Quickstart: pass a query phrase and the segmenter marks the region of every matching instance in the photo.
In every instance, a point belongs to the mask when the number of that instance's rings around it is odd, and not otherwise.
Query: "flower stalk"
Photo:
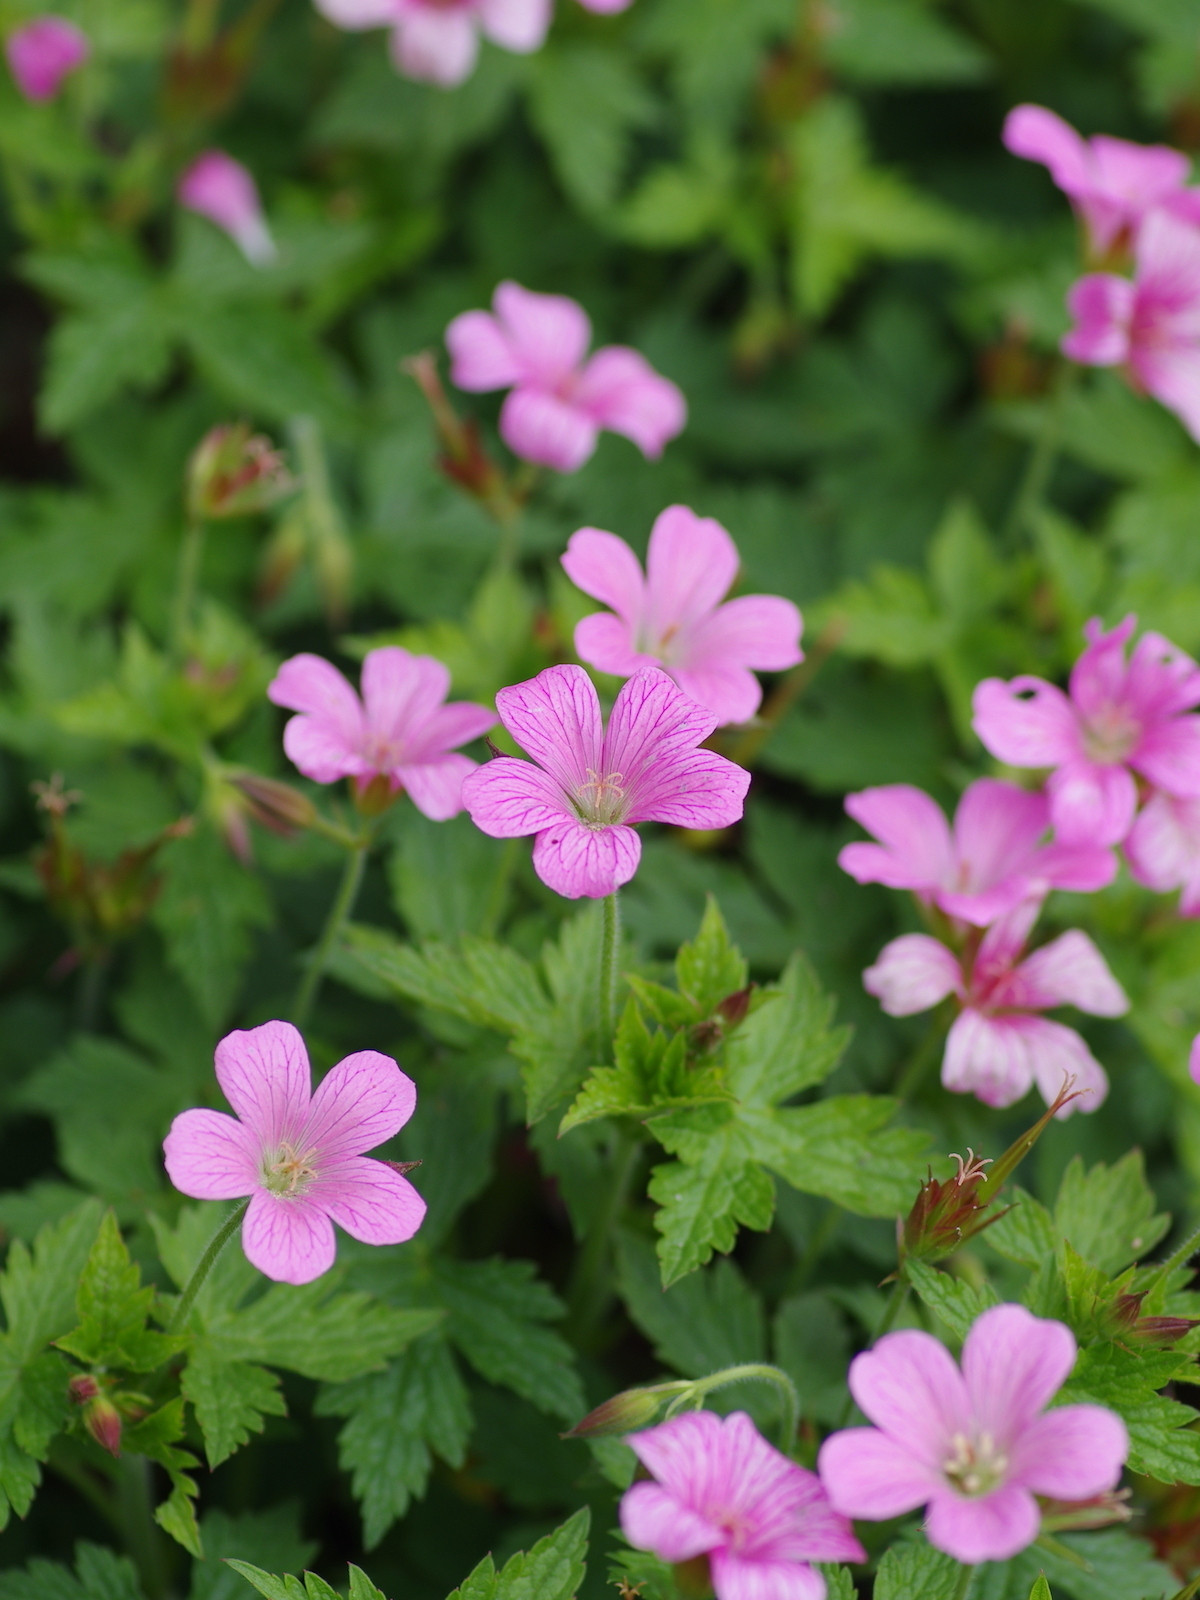
[[[240,1225],[249,1202],[245,1200],[236,1205],[212,1238],[196,1265],[182,1292],[167,1328],[167,1333],[175,1333],[184,1327],[199,1292],[220,1255]]]
[[[355,837],[347,847],[347,857],[341,881],[317,946],[310,958],[298,988],[292,1011],[292,1020],[297,1029],[304,1029],[317,996],[329,957],[354,906],[360,888],[371,841],[371,834]]]

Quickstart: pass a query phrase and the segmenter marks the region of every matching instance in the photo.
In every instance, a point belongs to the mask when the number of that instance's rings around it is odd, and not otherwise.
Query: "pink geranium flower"
[[[1148,217],[1138,236],[1134,280],[1108,273],[1090,274],[1073,285],[1067,300],[1075,325],[1062,341],[1062,352],[1078,363],[1100,366],[1122,366],[1135,389],[1148,393],[1177,415],[1194,438],[1200,440],[1200,228],[1160,211]]]
[[[596,689],[582,667],[566,665],[546,669],[534,679],[500,691],[496,698],[500,719],[517,744],[533,757],[533,763],[501,756],[474,771],[462,785],[462,801],[478,828],[494,837],[536,836],[533,867],[551,889],[568,898],[607,896],[634,876],[642,850],[634,825],[651,820],[696,829],[721,829],[740,819],[751,774],[717,754],[697,748],[716,726],[716,718],[683,694],[663,671],[639,671],[620,688],[605,731]]]
[[[932,936],[907,933],[889,943],[864,975],[864,985],[890,1016],[905,1016],[927,1010],[953,994],[961,1009],[947,1036],[941,1075],[942,1085],[953,1092],[972,1093],[988,1106],[1005,1107],[1022,1098],[1034,1082],[1048,1104],[1052,1104],[1067,1077],[1073,1077],[1088,1100],[1066,1104],[1057,1115],[1068,1116],[1076,1105],[1094,1111],[1107,1095],[1107,1076],[1076,1031],[1036,1014],[1066,1003],[1093,1015],[1113,1017],[1128,1011],[1128,999],[1090,938],[1080,930],[1070,930],[1025,957],[1022,953],[1040,905],[1032,899],[991,926],[974,951],[960,956]]]
[[[961,798],[951,830],[940,807],[923,791],[905,784],[881,786],[847,796],[846,811],[881,842],[848,844],[839,854],[839,865],[860,883],[873,882],[911,890],[952,916],[982,927],[1015,909],[1022,901],[1056,887],[1088,893],[1108,885],[1116,871],[1116,860],[1110,848],[1085,844],[1042,843],[1050,828],[1050,805],[1045,796],[1002,781],[984,778],[971,784]]]
[[[434,820],[446,820],[462,811],[461,783],[477,764],[453,748],[483,735],[497,720],[488,707],[468,702],[444,703],[450,686],[450,671],[433,657],[413,655],[399,647],[385,647],[369,652],[362,665],[362,700],[344,677],[331,663],[313,654],[301,654],[284,662],[266,692],[275,704],[301,712],[285,725],[284,751],[304,775],[321,784],[352,777],[360,794],[379,776],[386,779],[393,794],[405,789],[418,809]]]
[[[686,404],[678,387],[655,372],[637,351],[623,346],[604,347],[585,361],[592,334],[589,318],[576,302],[563,296],[535,293],[509,281],[497,287],[493,299],[494,314],[476,310],[461,314],[447,327],[446,342],[452,358],[451,382],[472,393],[511,388],[500,415],[500,433],[512,451],[527,460],[565,472],[575,471],[593,455],[602,428],[627,436],[650,458],[657,458],[686,422]]]
[[[391,53],[396,69],[407,77],[449,89],[470,77],[477,62],[481,34],[505,50],[523,54],[538,50],[543,43],[551,21],[554,0],[315,0],[318,9],[334,24],[345,29],[392,28]]]
[[[385,1161],[369,1158],[363,1153],[392,1138],[413,1114],[416,1096],[415,1086],[390,1057],[369,1050],[351,1055],[334,1067],[312,1094],[309,1062],[301,1035],[289,1023],[274,1021],[227,1035],[216,1047],[216,1079],[237,1116],[206,1109],[187,1110],[175,1118],[164,1145],[166,1167],[173,1186],[192,1198],[214,1201],[250,1197],[242,1229],[243,1248],[250,1262],[271,1279],[296,1284],[308,1283],[330,1269],[335,1258],[334,1222],[360,1241],[384,1246],[411,1239],[423,1221],[426,1205],[406,1178]]]
[[[749,1416],[739,1411],[723,1419],[706,1410],[684,1414],[625,1439],[657,1481],[635,1483],[623,1496],[620,1508],[621,1528],[629,1543],[673,1564],[707,1554],[716,1600],[824,1600],[825,1579],[811,1567],[813,1561],[864,1561],[867,1557],[846,1519],[833,1510],[820,1479],[776,1450],[760,1434]]]
[[[1132,241],[1151,212],[1163,208],[1187,221],[1200,222],[1200,190],[1185,188],[1191,165],[1187,155],[1166,146],[1146,146],[1103,135],[1084,140],[1067,122],[1046,108],[1026,104],[1012,109],[1005,122],[1002,141],[1013,154],[1047,165],[1055,184],[1068,196],[1085,225],[1093,254],[1102,258]]]
[[[179,180],[176,196],[182,205],[206,218],[229,235],[252,264],[262,267],[275,259],[277,250],[266,223],[254,178],[247,168],[222,151],[212,148],[196,158]]]
[[[80,67],[90,56],[90,43],[85,33],[73,22],[55,15],[43,15],[14,30],[7,38],[5,49],[10,70],[19,91],[28,101],[41,102],[53,99],[65,78]]]
[[[963,1345],[961,1371],[941,1342],[921,1330],[890,1333],[850,1363],[849,1386],[856,1402],[875,1427],[850,1429],[832,1435],[821,1448],[817,1467],[834,1507],[851,1517],[885,1521],[924,1505],[928,1507],[924,1530],[931,1544],[967,1565],[1013,1557],[1038,1538],[1042,1516],[1034,1495],[1075,1502],[1106,1493],[1117,1485],[1130,1444],[1122,1419],[1105,1407],[1084,1403],[1045,1409],[1074,1368],[1076,1341],[1064,1324],[1037,1318],[1019,1305],[1004,1304],[985,1311],[972,1326]]]
[[[586,527],[572,535],[561,564],[577,588],[610,606],[615,613],[597,613],[581,620],[574,635],[578,655],[598,669],[624,678],[643,668],[661,665],[691,698],[717,715],[719,724],[744,722],[758,710],[763,693],[753,670],[779,671],[793,666],[804,657],[798,645],[803,621],[797,607],[783,597],[751,595],[720,604],[736,577],[740,561],[734,541],[719,523],[677,504],[658,516],[650,536],[645,577],[631,547],[613,534]]]
[[[1019,767],[1055,768],[1047,784],[1053,822],[1063,840],[1110,844],[1124,840],[1132,824],[1138,798],[1134,771],[1165,792],[1180,797],[1200,796],[1200,717],[1189,714],[1200,702],[1200,667],[1158,633],[1143,634],[1127,662],[1124,649],[1137,623],[1132,615],[1107,634],[1098,618],[1086,624],[1087,647],[1072,669],[1068,693],[1038,678],[1024,675],[1007,682],[990,678],[977,685],[974,697],[974,729],[987,749],[1000,760]]]
[[[1200,799],[1178,799],[1156,792],[1142,808],[1125,843],[1125,853],[1134,879],[1160,894],[1180,888],[1179,914],[1190,918],[1200,916]]]

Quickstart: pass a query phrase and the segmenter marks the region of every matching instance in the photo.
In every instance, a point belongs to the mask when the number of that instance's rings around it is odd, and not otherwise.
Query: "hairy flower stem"
[[[182,658],[194,603],[205,537],[205,523],[203,518],[189,512],[180,549],[177,581],[171,631],[171,651],[177,661]]]
[[[214,1235],[199,1260],[182,1292],[167,1328],[167,1333],[175,1333],[184,1327],[198,1293],[225,1246],[240,1225],[249,1202],[245,1200],[237,1205]]]
[[[609,1182],[601,1197],[578,1254],[566,1289],[567,1321],[576,1343],[586,1345],[593,1336],[614,1295],[611,1285],[612,1274],[606,1271],[617,1228],[629,1196],[638,1167],[642,1148],[640,1140],[619,1127],[609,1152]]]
[[[665,1413],[668,1418],[686,1407],[698,1409],[709,1393],[742,1381],[761,1381],[770,1383],[780,1392],[782,1411],[780,1429],[781,1450],[790,1456],[799,1426],[799,1399],[793,1380],[778,1367],[762,1363],[750,1363],[727,1368],[689,1385],[685,1393],[672,1402]]]
[[[607,1043],[615,1038],[617,1027],[618,954],[620,937],[620,912],[617,890],[603,900],[603,927],[599,979],[599,1012]]]
[[[1067,400],[1076,380],[1078,369],[1075,364],[1064,359],[1054,377],[1040,432],[1030,452],[1025,471],[1002,532],[1001,543],[1009,549],[1027,529],[1043,502],[1058,452]]]
[[[965,1566],[961,1569],[953,1600],[969,1600],[969,1596],[972,1589],[975,1575],[977,1568],[973,1566]]]
[[[117,1499],[118,1515],[126,1548],[138,1571],[146,1600],[161,1600],[170,1592],[164,1542],[153,1516],[151,1474],[151,1463],[145,1456],[123,1455],[117,1465]]]
[[[317,946],[309,960],[297,991],[291,1018],[294,1025],[303,1032],[316,998],[329,956],[354,905],[361,884],[371,840],[367,836],[354,839],[348,846],[348,854],[342,878]]]
[[[939,1048],[945,1040],[946,1026],[943,1008],[939,1007],[932,1015],[924,1035],[909,1059],[898,1081],[895,1092],[898,1099],[905,1102],[909,1101],[923,1084],[930,1070],[938,1060]]]
[[[1190,1233],[1166,1261],[1160,1265],[1154,1277],[1146,1287],[1145,1293],[1149,1296],[1169,1277],[1172,1271],[1186,1263],[1191,1256],[1200,1250],[1200,1226]]]
[[[910,1287],[901,1265],[894,1282],[890,1297],[872,1342],[875,1345],[893,1326],[907,1298]],[[854,1407],[853,1394],[848,1392],[836,1425],[839,1430],[848,1426]]]

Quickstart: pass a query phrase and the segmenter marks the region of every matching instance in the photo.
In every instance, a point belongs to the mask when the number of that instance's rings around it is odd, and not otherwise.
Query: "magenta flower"
[[[983,927],[1015,909],[1023,901],[1056,888],[1087,892],[1107,886],[1116,872],[1116,859],[1110,849],[1088,844],[1042,843],[1050,827],[1050,806],[1044,795],[986,777],[971,784],[961,798],[951,830],[941,809],[924,791],[902,784],[875,787],[846,797],[846,811],[881,842],[848,844],[839,854],[839,865],[860,883],[873,882],[911,890],[952,916]]]
[[[1159,893],[1182,889],[1178,908],[1180,915],[1191,918],[1200,916],[1200,799],[1177,799],[1163,793],[1154,793],[1137,816],[1124,847],[1132,875],[1141,884]]]
[[[850,1429],[832,1435],[821,1448],[817,1467],[833,1506],[850,1517],[885,1521],[926,1504],[925,1532],[931,1544],[967,1565],[1013,1557],[1037,1538],[1042,1517],[1034,1495],[1075,1502],[1105,1493],[1117,1485],[1130,1443],[1122,1419],[1105,1407],[1084,1403],[1044,1410],[1074,1368],[1076,1341],[1064,1324],[1037,1318],[1017,1304],[989,1308],[973,1324],[963,1346],[961,1371],[940,1341],[921,1331],[892,1332],[851,1362],[848,1382],[855,1401],[875,1427]]]
[[[477,826],[492,837],[536,836],[532,863],[541,880],[565,898],[606,897],[634,876],[642,850],[634,825],[654,820],[695,829],[719,829],[740,819],[751,775],[722,756],[697,748],[716,726],[716,718],[683,694],[663,671],[640,671],[621,686],[605,732],[597,692],[583,668],[564,665],[548,668],[532,680],[501,690],[496,699],[500,719],[517,744],[533,757],[533,763],[501,756],[474,771],[462,785],[462,801]]]
[[[209,220],[231,237],[252,265],[263,266],[276,259],[277,250],[265,221],[256,184],[248,169],[221,150],[211,149],[197,157],[180,179],[177,188],[177,198],[182,205]]]
[[[90,56],[90,43],[85,33],[73,22],[55,15],[43,15],[14,30],[8,37],[5,48],[10,71],[20,93],[30,102],[52,101],[66,77],[80,67]]]
[[[543,43],[551,21],[553,0],[315,0],[318,10],[337,26],[349,30],[391,27],[391,55],[397,70],[406,77],[448,88],[465,81],[474,71],[478,56],[480,34],[507,51],[524,54],[538,50]]]
[[[1076,1031],[1036,1014],[1066,1003],[1095,1016],[1114,1017],[1128,1011],[1128,999],[1090,938],[1080,930],[1070,930],[1023,958],[1022,953],[1040,905],[1033,899],[993,924],[983,936],[975,953],[960,957],[938,940],[923,934],[906,934],[890,942],[864,976],[864,986],[891,1016],[905,1016],[927,1010],[954,994],[961,1009],[948,1034],[941,1072],[942,1085],[953,1092],[972,1093],[985,1104],[1003,1108],[1022,1098],[1034,1082],[1048,1104],[1053,1103],[1066,1077],[1074,1077],[1088,1100],[1068,1103],[1057,1115],[1064,1118],[1077,1106],[1094,1111],[1107,1095],[1107,1076]]]
[[[462,811],[461,783],[477,764],[453,748],[483,735],[497,720],[489,708],[469,702],[444,703],[451,683],[448,669],[433,657],[415,656],[400,647],[385,647],[369,652],[362,665],[362,700],[336,667],[314,654],[302,654],[285,661],[266,691],[273,703],[302,713],[286,723],[283,741],[286,754],[303,774],[319,784],[350,776],[361,794],[377,776],[386,778],[393,794],[405,789],[418,809],[433,820],[446,820]]]
[[[176,1117],[163,1147],[168,1177],[180,1192],[202,1201],[250,1197],[242,1229],[243,1248],[250,1262],[271,1279],[296,1284],[311,1282],[333,1266],[336,1248],[333,1222],[359,1241],[378,1245],[399,1244],[414,1236],[424,1217],[426,1204],[407,1180],[386,1161],[368,1158],[363,1153],[392,1138],[413,1114],[416,1098],[415,1086],[390,1057],[369,1050],[351,1055],[334,1067],[312,1094],[309,1062],[301,1035],[287,1022],[275,1021],[227,1035],[216,1047],[216,1079],[236,1115],[205,1109],[187,1110]]]
[[[716,1600],[823,1600],[827,1585],[810,1564],[815,1561],[865,1561],[866,1555],[845,1518],[833,1510],[819,1477],[790,1460],[763,1438],[748,1415],[738,1411],[723,1419],[706,1410],[682,1414],[660,1425],[628,1436],[626,1441],[657,1481],[636,1483],[624,1494],[619,1511],[622,1531],[632,1546],[652,1551],[665,1562],[678,1563],[707,1554]]]
[[[1165,792],[1178,797],[1200,796],[1200,716],[1186,714],[1200,704],[1200,667],[1158,633],[1143,634],[1127,662],[1124,649],[1137,623],[1132,615],[1107,634],[1098,618],[1084,628],[1088,645],[1073,667],[1067,693],[1037,677],[1021,676],[1012,680],[984,679],[974,693],[974,729],[987,749],[1000,760],[1019,767],[1055,768],[1047,784],[1053,822],[1063,842],[1088,841],[1098,845],[1119,843],[1130,831],[1138,799],[1134,771]]]
[[[476,310],[461,314],[447,327],[446,342],[452,358],[451,381],[471,393],[511,388],[500,415],[500,433],[514,454],[562,472],[574,472],[593,455],[601,428],[630,437],[646,457],[656,459],[686,422],[686,404],[678,387],[655,372],[637,351],[623,346],[604,347],[585,361],[592,331],[588,316],[576,302],[563,296],[535,293],[507,280],[499,285],[493,297],[494,314]]]
[[[736,577],[740,561],[734,541],[719,523],[677,504],[658,516],[649,539],[646,576],[629,545],[611,533],[585,527],[572,536],[561,564],[578,589],[610,606],[616,614],[598,613],[582,619],[575,632],[576,652],[596,669],[624,677],[644,668],[661,665],[691,698],[714,713],[720,724],[744,722],[757,711],[763,694],[753,669],[779,672],[803,660],[799,642],[803,620],[796,606],[782,597],[751,595],[720,604]]]
[[[1005,145],[1015,155],[1047,165],[1055,184],[1066,194],[1085,225],[1092,254],[1102,258],[1134,241],[1145,219],[1156,209],[1165,209],[1187,221],[1200,222],[1200,190],[1185,188],[1192,164],[1184,154],[1166,146],[1145,146],[1101,134],[1086,140],[1059,116],[1043,107],[1028,104],[1015,107],[1006,118],[1002,137]]]
[[[585,8],[594,13],[605,14],[614,14],[626,10],[632,4],[632,0],[579,0]]]
[[[1138,236],[1134,280],[1108,273],[1093,273],[1076,282],[1068,294],[1068,307],[1076,324],[1061,342],[1062,351],[1077,363],[1100,366],[1123,366],[1134,389],[1151,395],[1179,417],[1192,436],[1200,441],[1200,228],[1158,211],[1147,219]]]

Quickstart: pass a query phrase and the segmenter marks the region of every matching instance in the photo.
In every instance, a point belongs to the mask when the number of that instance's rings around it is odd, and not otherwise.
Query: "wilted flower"
[[[674,1564],[707,1555],[716,1600],[824,1600],[825,1580],[810,1564],[819,1561],[864,1561],[867,1557],[845,1518],[833,1509],[820,1479],[782,1454],[761,1437],[749,1415],[738,1411],[724,1418],[707,1411],[688,1412],[626,1439],[656,1481],[635,1483],[624,1495],[620,1509],[621,1529],[630,1543]]]
[[[332,1267],[335,1257],[334,1222],[356,1239],[375,1245],[400,1244],[414,1235],[425,1215],[425,1202],[392,1164],[363,1154],[394,1136],[413,1115],[416,1088],[392,1058],[373,1051],[356,1052],[335,1066],[312,1094],[309,1062],[301,1035],[289,1023],[274,1021],[227,1035],[216,1047],[216,1079],[236,1116],[202,1108],[177,1115],[164,1145],[167,1172],[176,1189],[193,1198],[211,1201],[250,1197],[242,1229],[243,1248],[251,1263],[270,1278],[295,1284],[310,1282]]]
[[[576,302],[564,296],[535,293],[507,280],[499,285],[493,299],[494,314],[476,310],[459,315],[448,327],[445,340],[452,357],[451,382],[472,393],[511,388],[500,415],[500,435],[516,455],[563,472],[574,472],[593,455],[602,428],[630,438],[648,459],[660,456],[667,442],[683,430],[687,406],[677,386],[659,375],[637,351],[623,346],[607,346],[585,360],[593,331],[586,313]]]
[[[391,52],[396,69],[407,77],[449,88],[463,82],[475,70],[481,34],[503,49],[524,55],[541,47],[551,21],[553,0],[315,0],[318,9],[334,24],[348,30],[392,27]]]
[[[56,96],[63,80],[87,60],[91,49],[87,35],[73,22],[55,15],[43,15],[14,30],[6,40],[5,49],[11,73],[20,92],[26,99],[36,102],[48,101]]]
[[[696,829],[725,828],[740,818],[751,774],[717,754],[697,748],[713,731],[717,719],[683,694],[666,674],[658,670],[635,673],[619,691],[605,732],[597,692],[583,668],[567,665],[548,668],[533,679],[500,691],[496,700],[500,719],[517,744],[535,759],[531,762],[501,757],[474,771],[462,785],[462,801],[478,828],[494,837],[536,836],[532,864],[545,884],[567,898],[607,896],[634,876],[642,847],[634,828],[639,822],[658,821]]]
[[[180,179],[177,188],[177,198],[182,205],[211,221],[230,236],[248,260],[255,266],[265,266],[275,259],[277,250],[265,220],[255,180],[247,168],[221,150],[211,149],[197,157]]]
[[[793,603],[778,596],[748,595],[720,604],[738,575],[739,557],[733,539],[719,523],[678,504],[660,513],[651,532],[645,574],[629,545],[611,533],[585,527],[572,536],[561,562],[573,584],[617,613],[598,613],[582,619],[575,632],[576,651],[598,670],[626,677],[642,668],[661,665],[691,698],[714,713],[721,724],[743,722],[756,713],[763,695],[754,670],[780,671],[801,661],[801,614]]]
[[[999,1305],[983,1313],[971,1327],[963,1347],[961,1372],[941,1342],[920,1330],[890,1333],[851,1363],[848,1384],[857,1403],[875,1427],[850,1429],[832,1435],[821,1448],[817,1467],[834,1507],[851,1517],[885,1521],[926,1504],[925,1532],[931,1544],[966,1564],[1007,1560],[1037,1538],[1042,1519],[1035,1495],[1080,1502],[1114,1489],[1130,1446],[1124,1424],[1112,1410],[1088,1403],[1044,1409],[1070,1374],[1076,1358],[1076,1340],[1062,1323],[1036,1318],[1019,1305]]]

